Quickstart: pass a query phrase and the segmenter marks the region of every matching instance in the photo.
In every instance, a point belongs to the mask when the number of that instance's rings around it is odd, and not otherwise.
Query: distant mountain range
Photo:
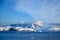
[[[60,26],[56,26],[59,25],[60,25],[60,24],[55,24],[57,23],[53,24],[55,23],[50,23],[47,25],[43,25],[43,22],[41,21],[35,21],[37,22],[29,23],[17,23],[8,25],[4,25],[4,24],[0,26],[0,31],[29,31],[40,32],[44,32],[48,31],[46,32],[53,31],[60,31]],[[51,27],[51,25],[52,25],[52,26]]]

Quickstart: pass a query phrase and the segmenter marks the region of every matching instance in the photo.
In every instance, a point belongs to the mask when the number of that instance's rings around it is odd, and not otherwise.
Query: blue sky
[[[35,18],[31,17],[32,16],[28,14],[28,13],[20,11],[19,12],[14,9],[15,3],[17,1],[9,0],[1,0],[0,4],[1,2],[1,6],[0,9],[1,7],[0,11],[1,9],[0,14],[0,23],[14,23],[18,22],[18,23],[22,21],[24,21],[28,22],[33,20]]]
[[[1,7],[0,12],[1,10],[0,15],[0,22],[14,22],[27,21],[34,21],[32,20],[36,21],[34,20],[40,20],[46,23],[60,23],[60,0],[1,0],[0,3],[1,4],[0,9]]]

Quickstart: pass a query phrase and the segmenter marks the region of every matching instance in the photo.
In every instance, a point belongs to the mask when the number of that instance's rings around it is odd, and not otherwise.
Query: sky
[[[0,23],[9,22],[14,22],[12,23],[23,21],[27,21],[25,22],[29,21],[30,23],[30,21],[41,20],[42,22],[49,23],[60,23],[60,0],[0,0]]]
[[[19,12],[14,9],[14,8],[16,4],[14,3],[17,1],[13,0],[1,0],[0,3],[1,4],[0,7],[0,23],[17,23],[18,21],[18,23],[22,21],[24,21],[28,22],[34,20],[33,16],[32,18],[31,16],[32,15],[30,15],[26,12],[19,11]]]

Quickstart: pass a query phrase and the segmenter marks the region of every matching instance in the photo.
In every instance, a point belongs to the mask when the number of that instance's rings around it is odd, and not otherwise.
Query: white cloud
[[[34,17],[36,19],[41,19],[41,18],[45,20],[45,19],[52,20],[50,21],[54,20],[52,18],[56,17],[56,15],[59,15],[60,15],[60,11],[59,13],[60,9],[59,11],[60,7],[60,1],[56,0],[51,0],[53,1],[49,0],[52,2],[50,2],[47,0],[20,0],[16,2],[16,6],[13,8],[17,11],[20,11],[28,13],[31,15],[33,16],[31,17]],[[56,19],[60,20],[60,19],[56,18]],[[59,18],[60,16],[58,16]],[[58,22],[59,22],[59,21],[58,20]]]

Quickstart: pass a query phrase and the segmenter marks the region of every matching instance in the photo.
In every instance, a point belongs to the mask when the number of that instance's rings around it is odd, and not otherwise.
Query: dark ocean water
[[[52,33],[46,32],[19,32],[13,31],[10,31],[6,32],[0,32],[0,40],[60,40],[60,32],[55,32],[57,33],[53,32]]]

